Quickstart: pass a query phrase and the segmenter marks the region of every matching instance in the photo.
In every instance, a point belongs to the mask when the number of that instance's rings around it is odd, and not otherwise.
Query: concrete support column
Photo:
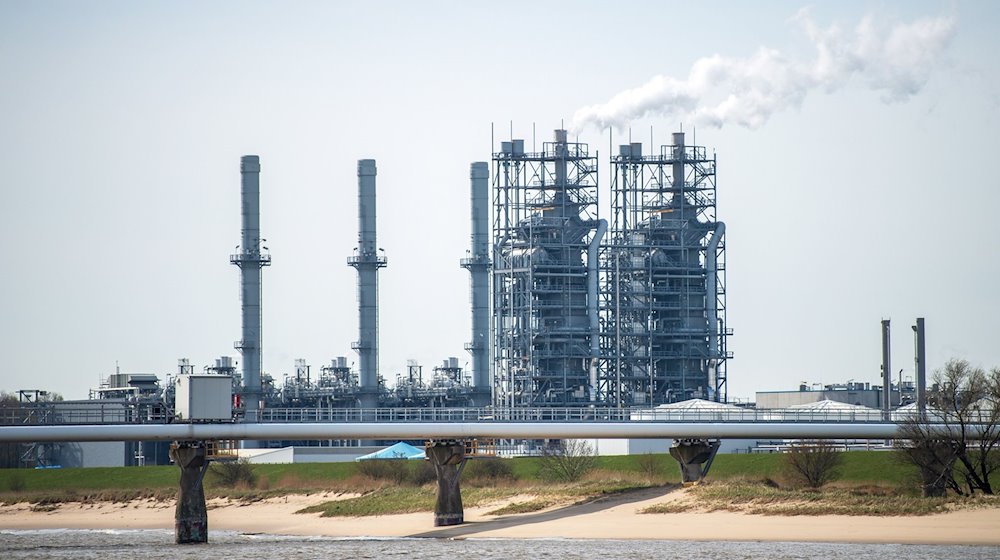
[[[427,457],[434,464],[437,477],[437,496],[435,508],[434,521],[434,526],[445,526],[456,525],[464,523],[464,513],[459,482],[461,474],[467,461],[464,441],[433,441],[428,443],[426,450]]]
[[[203,442],[178,442],[172,446],[169,453],[170,457],[181,469],[180,485],[175,514],[175,540],[176,544],[204,543],[208,542],[208,520],[206,503],[203,485],[203,477],[210,463],[206,455],[206,448]]]
[[[678,461],[682,477],[684,484],[701,482],[709,470],[720,445],[720,440],[696,439],[683,439],[674,441],[669,451],[671,456]]]

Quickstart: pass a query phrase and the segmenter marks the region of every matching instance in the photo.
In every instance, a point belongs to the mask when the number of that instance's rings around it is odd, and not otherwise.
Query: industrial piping
[[[348,264],[358,270],[358,281],[357,285],[359,308],[359,340],[351,345],[359,354],[359,378],[360,383],[359,404],[361,408],[373,408],[377,406],[378,392],[378,296],[377,270],[387,265],[386,257],[378,253],[382,250],[376,246],[376,162],[372,159],[358,160],[358,197],[359,239],[355,254],[348,259]]]
[[[490,325],[489,302],[489,236],[488,229],[489,213],[488,190],[489,168],[487,162],[473,162],[470,167],[471,213],[471,242],[470,257],[461,260],[461,266],[470,271],[470,281],[472,316],[472,339],[466,346],[472,357],[472,368],[473,382],[475,389],[473,397],[475,406],[487,406],[491,400],[491,388],[489,370],[489,333]]]
[[[590,336],[590,401],[594,403],[597,399],[597,368],[600,357],[599,297],[598,293],[599,275],[599,251],[601,242],[608,229],[608,222],[604,219],[600,219],[595,234],[588,247],[587,259],[588,296],[587,305],[589,318]]]
[[[898,425],[890,422],[858,423],[813,423],[669,422],[488,422],[466,423],[433,422],[385,423],[319,423],[191,424],[187,423],[161,424],[30,426],[0,426],[0,442],[152,441],[259,440],[396,439],[460,439],[483,438],[517,439],[562,438],[653,439],[725,438],[768,439],[838,439],[842,438],[879,439],[898,437]],[[972,435],[982,433],[982,426],[967,426]],[[954,427],[931,424],[931,429],[948,430]]]
[[[261,398],[262,330],[261,303],[261,268],[270,264],[271,260],[266,248],[262,246],[260,231],[259,179],[260,168],[259,157],[254,154],[241,157],[242,240],[237,253],[230,256],[230,262],[241,269],[242,332],[242,339],[235,345],[241,352],[243,363],[243,399],[246,421],[257,422]],[[247,447],[253,447],[254,443],[248,442]]]
[[[725,223],[716,221],[715,230],[706,249],[706,306],[709,337],[709,343],[710,377],[709,382],[710,388],[713,392],[712,399],[717,398],[718,382],[715,370],[721,358],[719,344],[719,334],[717,299],[718,295],[718,270],[717,255],[718,247],[725,234]]]

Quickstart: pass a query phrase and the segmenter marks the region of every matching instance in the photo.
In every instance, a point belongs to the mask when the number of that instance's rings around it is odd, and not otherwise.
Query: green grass
[[[994,497],[979,496],[975,498],[951,497],[941,498],[921,498],[911,490],[889,486],[833,486],[818,490],[780,488],[758,481],[732,479],[725,482],[708,483],[690,488],[689,492],[693,500],[682,502],[669,502],[647,508],[640,513],[678,513],[692,511],[732,511],[768,515],[845,515],[866,516],[927,515],[957,509],[1000,506],[1000,501]]]
[[[497,511],[512,509],[504,514],[534,511],[560,503],[570,504],[588,501],[601,496],[649,487],[649,483],[596,479],[574,484],[559,484],[527,485],[521,482],[489,487],[462,487],[462,498],[464,507],[475,507],[490,504],[521,495],[534,495],[538,498],[501,508]],[[432,484],[420,487],[388,486],[376,489],[354,498],[327,501],[301,510],[296,513],[320,513],[323,517],[384,515],[434,511],[436,487]],[[519,508],[524,511],[513,511]]]
[[[359,497],[325,502],[299,510],[297,513],[319,513],[324,517],[345,516],[349,517],[383,515],[409,513],[427,511],[433,511],[435,502],[435,491],[427,487],[397,487],[386,488],[365,494]]]
[[[0,501],[20,500],[69,501],[76,498],[118,500],[140,497],[170,496],[176,492],[180,471],[174,466],[44,469],[0,469]],[[223,496],[251,500],[287,493],[310,493],[318,491],[367,492],[380,486],[358,476],[356,463],[308,463],[253,466],[259,480],[258,488],[234,490],[216,487],[209,476],[206,480],[206,493],[210,496]],[[676,463],[667,453],[653,455],[662,467],[653,477],[647,474],[649,458],[638,455],[598,457],[596,473],[584,481],[563,490],[563,494],[580,498],[647,486],[680,482]],[[897,461],[893,453],[856,451],[845,454],[838,484],[913,485],[915,470]],[[708,477],[709,481],[722,481],[737,478],[761,479],[766,478],[779,479],[781,471],[781,454],[724,454],[716,457]],[[513,484],[548,486],[539,478],[537,458],[509,459],[516,480]],[[464,495],[483,483],[463,482]],[[598,483],[588,482],[595,478],[601,479]]]

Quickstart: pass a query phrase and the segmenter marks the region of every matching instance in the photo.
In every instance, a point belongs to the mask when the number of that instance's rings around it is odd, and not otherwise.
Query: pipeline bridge
[[[424,439],[427,458],[433,463],[437,476],[437,499],[434,517],[435,527],[464,523],[459,479],[467,460],[468,442],[493,439],[566,439],[585,438],[614,439],[674,439],[669,453],[678,461],[684,482],[694,482],[704,478],[718,450],[720,439],[892,439],[900,436],[900,424],[876,410],[870,415],[826,413],[791,416],[780,411],[746,410],[718,412],[688,411],[659,414],[656,409],[628,410],[592,408],[546,409],[276,409],[262,411],[259,422],[192,422],[162,421],[140,416],[127,423],[116,413],[105,416],[102,422],[91,417],[66,414],[44,418],[21,414],[19,423],[15,418],[0,418],[0,442],[169,441],[173,442],[170,455],[181,471],[175,521],[175,540],[178,544],[208,542],[208,517],[202,481],[211,459],[208,449],[217,441],[366,439]]]

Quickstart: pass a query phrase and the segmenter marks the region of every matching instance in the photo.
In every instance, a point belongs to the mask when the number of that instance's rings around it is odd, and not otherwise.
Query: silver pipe
[[[633,421],[629,422],[585,423],[562,422],[402,423],[305,423],[106,425],[39,426],[0,426],[0,442],[174,441],[226,439],[235,440],[420,439],[473,438],[531,439],[544,438],[658,438],[836,439],[845,438],[870,439],[894,438],[898,436],[898,426],[890,422],[856,423],[758,423]],[[944,426],[936,426],[942,430],[950,429]]]
[[[714,232],[706,248],[706,284],[705,305],[709,336],[709,361],[707,365],[708,373],[708,388],[711,400],[717,400],[718,380],[717,368],[722,357],[720,353],[717,297],[718,299],[718,266],[717,259],[718,247],[725,234],[725,223],[716,221]]]
[[[709,338],[709,358],[716,360],[720,359],[719,350],[718,310],[716,305],[718,287],[717,252],[719,244],[725,233],[725,224],[721,222],[716,222],[713,235],[709,241],[706,251],[706,280],[706,307],[708,320]]]
[[[608,222],[604,219],[600,219],[595,233],[588,247],[587,260],[588,295],[587,306],[589,318],[590,336],[590,398],[591,402],[597,401],[597,367],[600,356],[599,294],[598,290],[599,278],[599,251],[601,242],[608,228]]]

